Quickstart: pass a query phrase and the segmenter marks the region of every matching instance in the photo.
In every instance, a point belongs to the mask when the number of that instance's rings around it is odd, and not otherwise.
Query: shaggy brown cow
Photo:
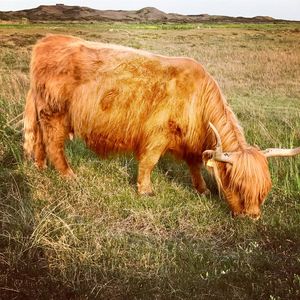
[[[257,218],[260,214],[260,207],[271,187],[271,181],[266,157],[277,155],[294,155],[300,153],[300,148],[292,150],[280,150],[272,149],[265,152],[248,145],[235,116],[228,105],[215,81],[197,61],[187,58],[166,57],[120,46],[90,42],[75,37],[54,35],[41,39],[33,49],[31,65],[31,83],[25,110],[25,136],[24,149],[27,154],[33,156],[38,167],[43,169],[47,157],[57,170],[66,177],[75,175],[66,160],[64,153],[64,143],[70,132],[83,139],[89,147],[102,156],[115,152],[128,151],[134,152],[139,162],[138,175],[138,193],[143,194],[152,194],[150,174],[160,157],[167,151],[188,163],[193,183],[199,193],[207,193],[208,189],[199,171],[202,162],[212,169],[219,185],[235,215],[244,214]]]

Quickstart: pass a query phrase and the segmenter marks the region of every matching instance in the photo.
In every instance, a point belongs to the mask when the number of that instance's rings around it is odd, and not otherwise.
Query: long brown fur
[[[168,151],[172,153],[178,158],[186,161],[190,169],[194,185],[200,193],[206,193],[207,189],[199,170],[202,163],[202,152],[207,149],[214,149],[216,142],[214,134],[209,128],[208,122],[212,122],[219,131],[225,151],[240,151],[240,155],[233,166],[222,163],[216,163],[216,174],[221,180],[224,193],[233,211],[237,213],[255,214],[259,213],[259,207],[271,186],[267,160],[254,148],[250,148],[235,117],[214,80],[198,62],[188,58],[166,57],[116,45],[88,42],[75,37],[54,35],[41,39],[33,49],[31,65],[31,83],[25,110],[25,135],[24,148],[26,153],[34,157],[38,167],[44,166],[46,155],[60,173],[67,176],[74,176],[66,160],[64,153],[64,142],[70,132],[82,138],[90,148],[103,157],[111,153],[134,152],[139,162],[138,189],[141,194],[152,193],[150,173],[162,154]]]

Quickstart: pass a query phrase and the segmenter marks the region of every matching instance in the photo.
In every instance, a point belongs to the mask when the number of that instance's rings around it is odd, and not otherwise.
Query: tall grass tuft
[[[72,34],[88,39],[134,46],[162,54],[193,57],[204,64],[210,73],[215,76],[244,128],[247,141],[263,148],[300,146],[300,59],[298,24],[266,25],[218,25],[186,24],[180,25],[100,24],[52,24],[0,25],[0,269],[0,298],[7,299],[261,299],[299,299],[300,295],[300,158],[270,159],[273,188],[264,206],[262,219],[255,223],[247,219],[231,219],[227,205],[219,196],[214,180],[204,174],[213,193],[211,197],[201,197],[193,190],[186,166],[167,156],[162,159],[152,174],[156,196],[143,198],[137,196],[135,185],[137,164],[133,156],[129,155],[102,160],[86,148],[82,141],[76,140],[66,145],[67,155],[79,178],[76,182],[65,181],[50,167],[41,173],[22,157],[22,113],[29,82],[28,70],[31,48],[37,39],[49,32]]]

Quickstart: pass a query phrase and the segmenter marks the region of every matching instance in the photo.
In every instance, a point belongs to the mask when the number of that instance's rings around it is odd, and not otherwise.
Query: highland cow
[[[62,175],[69,177],[75,176],[64,155],[64,144],[70,133],[82,138],[90,148],[103,157],[112,153],[133,152],[139,162],[137,185],[139,194],[153,194],[150,177],[151,171],[164,153],[170,152],[177,158],[185,161],[190,169],[193,184],[199,193],[205,194],[209,192],[199,170],[203,164],[212,171],[234,215],[247,215],[253,218],[260,217],[260,207],[271,188],[271,182],[267,158],[271,156],[292,156],[300,153],[300,147],[295,149],[270,149],[262,151],[247,144],[243,132],[214,79],[198,62],[189,58],[168,57],[116,45],[91,42],[69,36],[52,35],[42,39],[34,46],[31,63],[31,81],[26,103],[24,120],[25,132],[24,148],[26,153],[33,157],[38,168],[46,167],[46,157]]]

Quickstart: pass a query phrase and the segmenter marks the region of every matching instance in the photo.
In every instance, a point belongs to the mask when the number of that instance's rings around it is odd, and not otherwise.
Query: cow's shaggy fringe
[[[251,215],[256,215],[260,212],[257,210],[264,200],[271,187],[271,180],[268,166],[268,162],[266,158],[258,148],[249,146],[246,141],[242,129],[239,125],[235,116],[221,92],[216,82],[211,81],[207,84],[210,86],[210,95],[208,96],[207,109],[204,115],[208,116],[208,120],[215,124],[221,137],[223,150],[229,152],[234,152],[234,157],[233,164],[215,163],[213,167],[215,177],[218,184],[219,190],[223,191],[230,206],[237,213],[245,213]],[[208,135],[206,148],[210,149],[214,149],[216,143],[214,134]],[[238,194],[242,200],[242,204],[236,200]]]
[[[46,154],[57,169],[64,175],[73,175],[64,157],[64,141],[70,132],[84,139],[88,146],[104,157],[112,152],[133,151],[140,162],[139,169],[138,187],[140,193],[151,193],[150,180],[150,172],[162,154],[168,151],[187,162],[191,171],[194,185],[200,193],[206,190],[205,182],[195,169],[201,165],[203,150],[214,149],[216,142],[215,136],[208,124],[212,121],[221,136],[223,150],[238,152],[234,165],[215,163],[215,175],[233,211],[240,213],[245,212],[253,215],[259,210],[258,206],[263,200],[271,186],[267,161],[257,149],[249,147],[245,140],[243,132],[214,79],[195,60],[184,58],[170,58],[115,45],[87,42],[77,38],[65,36],[49,36],[38,42],[33,51],[31,66],[31,84],[26,103],[24,124],[25,128],[24,147],[26,153],[34,156],[39,168],[45,165]]]

